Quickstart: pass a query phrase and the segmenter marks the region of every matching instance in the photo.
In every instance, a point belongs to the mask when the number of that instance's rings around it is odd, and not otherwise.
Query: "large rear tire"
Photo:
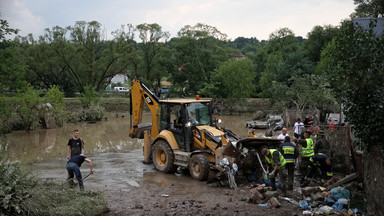
[[[154,166],[157,170],[167,173],[172,173],[176,171],[176,167],[174,164],[174,158],[175,160],[174,154],[171,148],[168,143],[164,140],[159,140],[153,145],[152,150],[152,158]]]
[[[202,154],[197,154],[192,156],[189,162],[189,169],[191,177],[194,179],[202,181],[206,180],[208,178],[209,170],[209,163],[207,158]]]

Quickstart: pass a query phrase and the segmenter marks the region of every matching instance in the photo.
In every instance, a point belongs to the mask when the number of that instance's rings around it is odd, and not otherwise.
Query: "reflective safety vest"
[[[279,154],[280,161],[280,166],[279,164],[278,169],[279,169],[285,165],[286,163],[286,161],[282,154],[277,150],[275,149],[271,149],[269,150],[270,152],[270,157],[272,158],[270,158],[266,156],[265,157],[266,160],[268,164],[273,165],[275,165],[275,163],[273,159],[273,154],[276,150]]]
[[[304,147],[301,148],[301,157],[310,157],[314,155],[314,143],[312,139],[310,138],[306,138],[307,145],[304,149]]]
[[[295,152],[295,148],[294,146],[286,145],[283,144],[282,149],[284,157],[286,161],[286,163],[294,163],[295,161],[295,155],[294,157]]]

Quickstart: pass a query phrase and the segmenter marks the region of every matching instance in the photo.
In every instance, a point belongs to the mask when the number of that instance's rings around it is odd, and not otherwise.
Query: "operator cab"
[[[178,143],[179,147],[185,151],[191,151],[192,137],[192,127],[202,125],[211,125],[212,121],[212,117],[210,111],[210,100],[201,100],[181,99],[178,100],[160,100],[160,118],[159,133],[163,130],[169,130],[174,134],[175,138]]]

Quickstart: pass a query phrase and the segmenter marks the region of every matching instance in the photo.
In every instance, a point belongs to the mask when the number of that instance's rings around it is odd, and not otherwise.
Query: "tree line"
[[[5,39],[6,35],[17,34],[17,30],[11,28],[6,20],[0,20],[0,95],[10,94],[20,89],[53,89],[50,98],[54,98],[62,92],[67,96],[73,96],[75,92],[92,93],[104,90],[114,75],[124,73],[131,78],[139,78],[152,88],[159,86],[162,80],[170,81],[175,89],[187,86],[189,92],[215,98],[236,99],[251,97],[263,97],[271,99],[276,110],[293,107],[299,109],[312,108],[327,109],[338,103],[343,103],[346,116],[356,136],[364,146],[364,172],[364,185],[366,189],[368,215],[382,215],[384,201],[381,197],[382,190],[376,190],[384,184],[383,158],[384,140],[382,130],[384,126],[384,32],[378,34],[371,28],[364,28],[350,19],[342,21],[339,26],[315,26],[307,35],[306,39],[295,35],[289,28],[281,28],[271,33],[268,40],[260,41],[256,38],[239,37],[232,41],[215,27],[199,23],[193,26],[184,26],[174,38],[169,38],[169,33],[156,23],[150,24],[145,23],[135,26],[128,24],[113,32],[113,40],[104,40],[101,24],[96,21],[87,22],[83,21],[76,22],[73,26],[46,29],[44,34],[36,39],[31,35],[10,40]],[[357,7],[351,17],[372,17],[370,27],[377,25],[377,17],[384,17],[383,0],[353,0]],[[8,116],[5,108],[6,104],[1,103],[0,116],[1,122]],[[238,54],[245,54],[245,59],[237,60]],[[35,95],[25,103],[34,103]],[[140,41],[134,40],[136,33]]]
[[[96,21],[87,22],[78,20],[73,26],[45,29],[45,33],[36,38],[31,34],[25,37],[17,36],[13,42],[14,46],[6,48],[13,50],[14,59],[21,68],[11,70],[19,81],[25,81],[37,88],[48,89],[51,85],[56,85],[64,92],[67,97],[74,96],[76,92],[84,92],[84,87],[89,86],[98,91],[104,90],[115,74],[124,74],[131,78],[138,78],[144,81],[146,85],[154,89],[159,86],[161,80],[170,81],[175,89],[180,89],[186,85],[190,94],[201,94],[208,97],[221,98],[272,97],[274,93],[273,82],[289,85],[296,79],[289,81],[292,77],[307,75],[322,75],[316,72],[322,49],[339,33],[339,28],[335,26],[315,26],[306,39],[294,35],[293,31],[287,28],[281,28],[270,34],[269,40],[259,41],[256,37],[250,38],[239,37],[232,41],[227,39],[226,34],[221,32],[215,27],[199,23],[193,26],[186,25],[178,32],[177,37],[169,38],[169,33],[156,23],[150,24],[145,23],[135,26],[128,24],[113,32],[113,40],[105,40],[102,25]],[[12,91],[19,88],[18,82],[11,82],[7,89]],[[238,62],[234,61],[237,55],[244,55],[245,59]],[[136,34],[140,41],[135,41]]]

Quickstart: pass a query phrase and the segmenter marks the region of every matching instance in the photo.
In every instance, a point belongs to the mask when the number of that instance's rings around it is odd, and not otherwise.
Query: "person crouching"
[[[83,162],[86,161],[90,166],[90,174],[93,174],[93,164],[91,160],[86,157],[82,154],[80,155],[76,155],[70,158],[67,163],[66,167],[68,174],[68,180],[70,180],[69,183],[73,185],[73,181],[70,179],[73,179],[75,174],[77,180],[78,180],[79,185],[81,191],[82,190],[84,189],[82,176],[81,173],[80,168]]]
[[[301,186],[305,186],[309,184],[317,169],[320,169],[321,173],[321,184],[323,184],[328,180],[333,177],[332,164],[331,158],[326,155],[321,153],[320,154],[316,154],[314,155],[310,158],[310,162],[306,176],[304,178],[304,182]]]

